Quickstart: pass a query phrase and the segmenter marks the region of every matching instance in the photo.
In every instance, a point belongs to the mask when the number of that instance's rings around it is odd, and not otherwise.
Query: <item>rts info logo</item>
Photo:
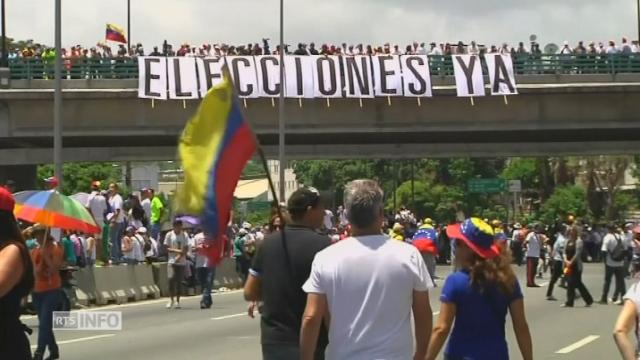
[[[62,312],[57,311],[53,313],[53,329],[58,330],[79,330],[102,331],[118,331],[122,330],[122,313],[119,311],[90,311]]]

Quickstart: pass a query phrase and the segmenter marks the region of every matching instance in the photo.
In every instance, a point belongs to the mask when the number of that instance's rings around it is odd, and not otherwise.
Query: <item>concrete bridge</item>
[[[469,99],[456,97],[452,77],[433,77],[434,97],[418,101],[412,98],[387,98],[362,99],[362,107],[358,99],[335,99],[328,103],[323,99],[286,100],[286,139],[288,157],[295,159],[330,158],[404,158],[472,156],[476,157],[542,155],[634,154],[640,151],[640,74],[605,74],[573,75],[522,75],[517,78],[520,95],[508,97],[508,105],[500,95],[475,98],[473,107]],[[63,153],[65,161],[167,160],[175,158],[177,138],[185,123],[196,109],[198,101],[151,101],[137,98],[137,80],[88,80],[64,80]],[[53,89],[50,80],[13,80],[10,89],[0,91],[0,165],[21,167],[0,167],[0,179],[9,172],[33,171],[33,165],[52,162]],[[268,156],[276,156],[278,108],[270,99],[247,99],[245,112]]]

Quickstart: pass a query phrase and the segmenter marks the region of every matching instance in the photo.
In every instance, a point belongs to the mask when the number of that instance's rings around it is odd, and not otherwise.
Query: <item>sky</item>
[[[292,45],[298,42],[372,44],[380,45],[385,42],[403,46],[414,41],[427,42],[451,42],[475,40],[484,45],[507,43],[515,45],[520,41],[527,43],[531,34],[536,34],[540,44],[585,41],[605,41],[612,39],[619,43],[622,37],[638,38],[636,0],[354,0],[285,0],[285,42]],[[187,42],[192,45],[207,43],[242,44],[260,42],[262,38],[270,38],[274,49],[279,36],[279,0],[131,0],[131,38],[134,43],[142,43],[147,51],[166,40],[173,44]],[[126,0],[63,0],[62,14],[63,18],[62,41],[64,47],[79,44],[89,47],[104,39],[105,25],[109,21],[126,28]],[[7,2],[7,36],[17,39],[33,39],[37,42],[54,45],[54,0],[21,0]]]

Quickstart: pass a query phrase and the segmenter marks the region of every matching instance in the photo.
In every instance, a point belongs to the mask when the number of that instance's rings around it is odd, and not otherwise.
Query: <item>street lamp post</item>
[[[640,0],[637,0],[637,14],[638,36],[637,40],[640,42]]]
[[[130,0],[127,0],[127,43],[128,51],[130,51],[131,47],[131,19],[130,15],[131,13]]]
[[[61,0],[55,0],[55,48],[54,89],[54,113],[53,140],[54,176],[58,179],[60,189],[63,185],[62,168],[62,101],[61,78],[62,74],[61,19]]]
[[[8,57],[7,48],[6,25],[5,1],[5,0],[1,0],[1,15],[0,13],[2,24],[1,32],[2,40],[2,66],[4,67],[8,67]]]
[[[284,41],[284,0],[280,0],[280,50],[279,57],[280,83],[278,125],[279,141],[278,145],[279,173],[279,201],[284,202],[285,200],[285,168],[286,164],[285,149],[285,118],[284,77],[284,54],[285,50]]]

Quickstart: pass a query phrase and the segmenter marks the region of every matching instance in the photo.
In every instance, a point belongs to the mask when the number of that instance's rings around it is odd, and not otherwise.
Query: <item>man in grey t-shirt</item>
[[[173,307],[176,309],[180,309],[180,297],[182,290],[182,280],[184,279],[186,263],[186,257],[188,249],[188,238],[186,234],[183,230],[183,222],[176,219],[173,223],[173,230],[166,234],[164,244],[167,248],[168,254],[168,273],[170,300],[166,306],[167,310]],[[174,296],[176,300],[174,307]]]

